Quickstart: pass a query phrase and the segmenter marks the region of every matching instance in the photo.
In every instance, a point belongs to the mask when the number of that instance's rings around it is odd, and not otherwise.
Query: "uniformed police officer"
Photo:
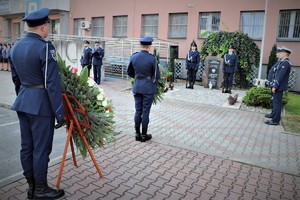
[[[186,60],[187,77],[189,84],[188,86],[186,83],[186,88],[189,88],[193,90],[196,79],[196,75],[199,67],[200,61],[200,54],[197,49],[197,44],[193,41],[191,44],[190,50],[187,55]]]
[[[280,59],[278,58],[279,54],[279,53],[281,50],[281,48],[279,47],[277,47],[276,56],[278,60],[277,61],[271,68],[269,71],[266,84],[266,87],[268,87],[272,88],[272,85],[275,77],[275,73],[277,69],[279,62],[280,64]],[[274,110],[272,106],[272,112],[268,114],[265,115],[266,118],[273,118],[274,114]],[[273,98],[273,93],[271,88],[272,100]]]
[[[229,45],[228,50],[228,54],[227,52],[224,56],[223,68],[224,80],[223,84],[224,84],[222,91],[222,93],[227,93],[231,94],[231,91],[233,83],[234,74],[235,72],[238,68],[238,58],[234,51],[234,49],[233,45]],[[225,92],[224,90],[225,88]]]
[[[152,45],[153,39],[152,37],[145,37],[140,39],[141,51],[132,55],[130,61],[127,72],[130,77],[135,78],[133,86],[133,91],[135,103],[135,113],[134,118],[136,134],[136,141],[146,142],[152,138],[152,135],[147,133],[149,121],[149,117],[150,111],[154,96],[157,90],[156,81],[160,79],[160,73],[156,58],[154,55],[150,54],[151,49]],[[142,134],[140,131],[140,126],[142,123]]]
[[[288,57],[292,51],[284,46],[279,50],[278,55],[278,59],[279,57],[280,61],[276,68],[275,73],[275,74],[272,86],[271,85],[272,89],[273,96],[272,103],[274,115],[273,114],[272,119],[265,122],[268,125],[278,125],[280,121],[281,117],[282,104],[282,100],[283,92],[288,90],[288,82],[291,69],[291,64]]]
[[[84,43],[84,47],[80,61],[81,63],[82,68],[87,67],[88,69],[88,76],[90,76],[90,71],[92,63],[92,50],[89,46],[90,42],[86,40],[82,43]]]
[[[10,59],[12,71],[12,79],[15,85],[15,89],[17,97],[12,107],[17,113],[19,119],[21,135],[21,149],[20,154],[23,173],[26,178],[29,185],[28,195],[28,199],[56,199],[64,195],[64,191],[50,188],[47,183],[47,174],[49,158],[52,148],[54,129],[63,126],[64,122],[64,111],[62,97],[61,83],[56,54],[56,50],[50,41],[43,39],[48,36],[48,32],[50,28],[50,22],[48,17],[50,10],[47,8],[42,8],[29,14],[21,20],[27,22],[28,28],[28,32],[25,37],[16,43],[11,50],[10,55]],[[55,117],[58,123],[55,126]]]
[[[99,42],[95,42],[95,47],[92,54],[92,62],[93,66],[94,80],[98,85],[101,83],[101,76],[102,60],[104,56],[104,51],[101,47]]]

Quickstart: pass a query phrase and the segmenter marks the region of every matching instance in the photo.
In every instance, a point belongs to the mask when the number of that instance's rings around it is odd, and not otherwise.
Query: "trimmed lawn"
[[[285,110],[286,112],[282,119],[282,124],[285,131],[294,133],[299,134],[300,134],[300,95],[299,95],[292,93],[288,93],[288,98],[289,100],[286,106],[285,105]]]

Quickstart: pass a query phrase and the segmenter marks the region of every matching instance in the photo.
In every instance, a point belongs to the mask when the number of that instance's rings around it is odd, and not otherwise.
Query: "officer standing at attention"
[[[278,57],[280,61],[276,68],[273,82],[271,88],[272,86],[273,100],[272,98],[273,114],[272,119],[265,122],[265,124],[270,125],[278,125],[280,121],[281,117],[282,104],[282,100],[283,92],[288,90],[288,82],[291,69],[291,64],[288,58],[292,51],[286,47],[282,46],[282,47],[278,52]]]
[[[277,47],[276,56],[278,60],[277,61],[271,68],[269,71],[267,78],[266,87],[271,87],[271,92],[272,98],[273,100],[273,96],[272,87],[275,75],[275,73],[280,62],[280,59],[278,59],[279,53],[282,49],[279,47]],[[268,118],[273,118],[274,114],[274,110],[272,106],[272,112],[268,114],[265,114],[265,117]]]
[[[186,85],[186,88],[194,89],[195,79],[196,81],[196,75],[199,67],[200,61],[200,54],[197,49],[197,45],[194,41],[191,43],[191,47],[190,50],[187,55],[186,60],[187,78],[189,82],[189,86]]]
[[[47,183],[47,178],[48,162],[51,160],[49,156],[52,150],[54,132],[54,128],[58,128],[64,125],[64,111],[62,97],[61,82],[57,60],[56,50],[50,41],[43,39],[48,36],[48,32],[50,28],[50,21],[48,17],[50,10],[46,7],[30,13],[21,20],[27,22],[28,28],[28,34],[14,45],[10,52],[11,71],[17,97],[12,107],[17,113],[19,119],[21,135],[21,148],[20,155],[23,173],[27,180],[29,187],[27,194],[28,199],[56,199],[65,195],[63,190],[50,188]],[[55,117],[58,123],[55,126]]]
[[[81,62],[82,70],[85,67],[89,68],[88,69],[88,76],[90,76],[90,71],[92,63],[92,50],[89,46],[89,41],[85,40],[84,43],[84,47],[80,61]]]
[[[95,46],[94,50],[92,54],[92,62],[93,66],[94,80],[99,86],[101,82],[101,80],[102,60],[104,56],[104,51],[101,47],[99,42],[95,42]]]
[[[154,97],[154,95],[157,91],[156,81],[160,79],[160,73],[156,58],[154,55],[150,54],[151,49],[152,45],[153,39],[152,37],[145,37],[140,39],[141,51],[133,54],[130,59],[130,61],[127,72],[130,77],[135,78],[133,86],[133,92],[135,103],[135,112],[134,119],[136,134],[136,141],[146,142],[152,138],[152,135],[147,133],[149,121],[149,116]],[[142,123],[142,134],[140,131],[140,126]]]
[[[224,75],[224,85],[222,91],[222,93],[227,93],[231,94],[231,91],[233,83],[233,79],[235,71],[238,69],[238,58],[234,51],[234,49],[233,45],[229,45],[228,49],[228,53],[225,54],[224,57],[223,71]],[[225,92],[224,90],[225,87]]]

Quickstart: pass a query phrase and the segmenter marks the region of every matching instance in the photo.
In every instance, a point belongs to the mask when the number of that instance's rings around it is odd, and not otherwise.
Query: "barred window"
[[[187,36],[187,30],[188,14],[186,13],[177,13],[175,14],[170,14],[169,17],[169,38],[186,38]]]
[[[300,39],[300,10],[289,10],[287,11],[280,11],[279,21],[278,38],[279,39]]]
[[[83,34],[83,30],[81,28],[81,24],[84,20],[84,18],[76,18],[78,19],[74,19],[74,25],[73,34],[75,35],[82,36]]]
[[[92,36],[104,37],[104,17],[95,17],[93,18],[92,19]]]
[[[126,16],[114,16],[113,19],[113,37],[122,38],[126,38],[127,36],[127,21],[128,17]]]
[[[199,13],[199,37],[207,37],[207,35],[205,36],[201,34],[207,33],[212,32],[217,32],[219,31],[220,23],[220,12],[201,12],[203,13]]]
[[[265,13],[263,12],[241,12],[240,31],[248,35],[249,37],[253,39],[257,39],[261,40],[262,38],[264,22]]]
[[[158,14],[153,14],[149,15],[142,15],[142,24],[141,37],[150,36],[154,37],[158,37]]]

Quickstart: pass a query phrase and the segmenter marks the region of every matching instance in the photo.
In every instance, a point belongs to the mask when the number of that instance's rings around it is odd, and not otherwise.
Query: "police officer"
[[[268,125],[278,125],[280,121],[281,117],[282,104],[282,100],[283,92],[288,90],[288,82],[291,69],[291,64],[288,58],[292,51],[286,47],[282,46],[282,47],[278,52],[278,57],[280,61],[276,68],[273,83],[271,87],[272,87],[272,91],[273,95],[272,103],[274,115],[273,114],[272,119],[265,122]]]
[[[81,63],[82,68],[87,67],[88,69],[88,76],[90,76],[90,72],[92,61],[92,50],[89,46],[89,41],[85,40],[84,43],[84,47],[80,61]]]
[[[279,54],[279,53],[281,50],[281,48],[279,47],[277,47],[276,56],[278,60],[277,61],[271,68],[269,71],[266,84],[266,87],[271,87],[272,89],[273,80],[274,82],[275,73],[277,69],[279,62],[280,64],[280,59],[278,58]],[[272,112],[268,114],[265,115],[266,118],[273,118],[274,114],[274,111],[272,106]],[[273,100],[273,94],[271,89],[272,98]]]
[[[136,141],[146,142],[152,138],[152,135],[147,133],[149,121],[149,117],[150,111],[154,96],[157,90],[156,81],[160,79],[160,73],[157,61],[154,55],[150,54],[151,49],[152,45],[153,39],[152,37],[145,37],[140,39],[141,51],[136,53],[131,56],[130,61],[127,72],[130,77],[135,78],[133,86],[133,92],[135,103],[135,112],[134,119],[136,134]],[[142,123],[142,134],[140,131],[140,126]]]
[[[191,44],[190,50],[187,55],[186,60],[187,77],[189,84],[189,86],[188,87],[186,83],[186,88],[194,89],[194,83],[195,85],[196,75],[199,67],[200,61],[200,54],[197,49],[197,44],[193,41]]]
[[[223,68],[224,80],[223,84],[222,93],[227,93],[231,94],[231,91],[233,83],[233,79],[235,71],[238,69],[238,59],[236,54],[235,54],[233,45],[229,45],[228,50],[228,54],[227,52],[224,56]],[[225,87],[225,92],[224,90]]]
[[[16,111],[19,119],[21,135],[21,149],[20,154],[23,173],[26,178],[29,185],[29,189],[27,195],[28,199],[56,199],[64,195],[64,191],[50,188],[47,183],[47,174],[49,158],[52,148],[54,129],[63,126],[64,122],[64,111],[62,97],[61,83],[56,54],[56,50],[50,41],[43,39],[48,36],[48,32],[50,28],[50,22],[48,17],[50,10],[47,8],[42,8],[29,14],[21,20],[26,22],[28,26],[28,33],[12,47],[10,54],[10,59],[12,71],[12,79],[15,85],[15,89],[17,97],[11,108]],[[58,123],[55,126],[55,117]]]
[[[99,42],[95,42],[95,47],[92,54],[92,62],[93,66],[94,80],[99,86],[101,82],[101,80],[102,60],[104,56],[104,51],[101,47]]]

